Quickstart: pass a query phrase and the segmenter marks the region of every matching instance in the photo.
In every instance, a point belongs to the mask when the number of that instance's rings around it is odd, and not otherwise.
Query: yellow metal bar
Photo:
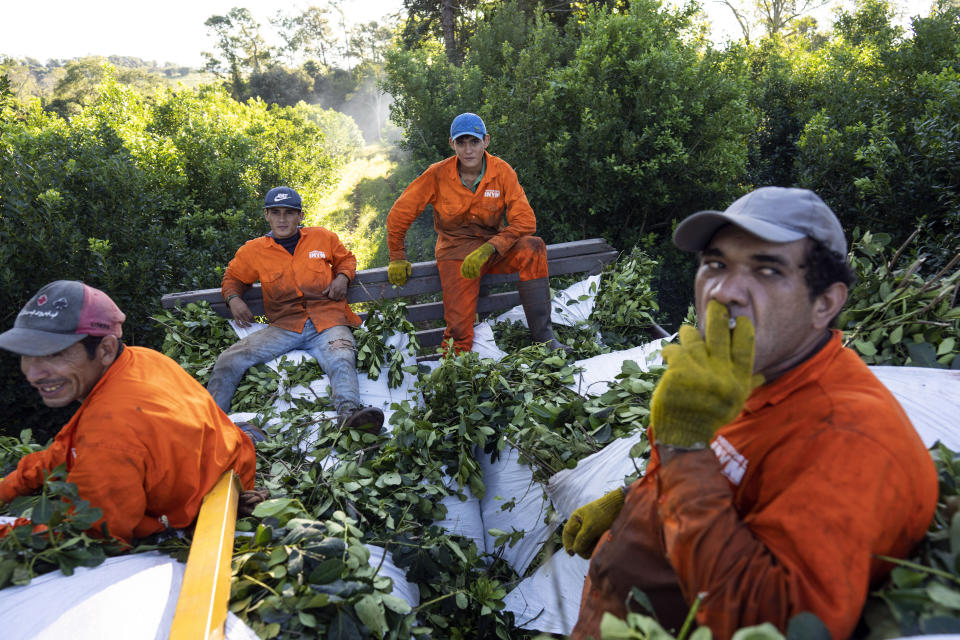
[[[205,496],[200,510],[170,633],[169,640],[216,640],[224,638],[224,627],[227,615],[231,576],[231,565],[238,500],[241,488],[239,480],[232,470],[225,473],[211,491]]]

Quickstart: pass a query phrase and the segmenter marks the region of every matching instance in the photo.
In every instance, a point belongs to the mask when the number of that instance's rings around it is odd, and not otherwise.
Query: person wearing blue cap
[[[265,313],[271,324],[237,342],[219,356],[207,386],[217,405],[228,414],[237,385],[249,366],[268,361],[293,349],[304,349],[316,358],[330,379],[333,403],[343,427],[380,433],[384,416],[380,409],[361,405],[356,367],[356,343],[351,329],[362,322],[346,303],[347,289],[356,272],[356,258],[342,243],[336,234],[322,227],[300,227],[303,217],[301,197],[293,188],[281,186],[270,190],[265,197],[264,216],[271,231],[244,244],[229,263],[223,276],[221,292],[237,324],[242,327],[248,327],[254,316],[242,295],[256,282],[260,281]]]
[[[455,155],[432,165],[407,187],[389,211],[387,222],[389,256],[388,279],[395,286],[404,286],[411,271],[411,263],[405,259],[405,238],[407,230],[428,204],[434,208],[434,227],[438,234],[435,253],[443,293],[445,322],[444,343],[451,341],[455,352],[470,351],[473,345],[474,325],[481,278],[488,273],[517,273],[520,299],[533,340],[547,344],[552,349],[571,350],[556,340],[550,320],[551,304],[545,241],[533,235],[537,226],[534,213],[512,167],[503,160],[486,152],[490,138],[482,119],[474,113],[463,113],[454,118],[450,128],[449,144]]]

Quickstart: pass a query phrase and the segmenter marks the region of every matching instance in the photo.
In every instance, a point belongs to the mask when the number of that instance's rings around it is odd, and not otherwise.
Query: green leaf
[[[937,349],[937,355],[940,356],[952,353],[955,347],[956,341],[954,337],[948,337],[942,341]]]
[[[950,541],[950,548],[952,553],[956,554],[960,553],[960,512],[956,512],[953,516],[950,523],[949,533]]]
[[[45,495],[41,495],[33,509],[30,516],[31,521],[36,524],[49,524],[54,511],[52,500]]]
[[[900,343],[902,339],[903,335],[903,325],[896,327],[891,333],[889,337],[890,342],[895,345]]]
[[[770,623],[762,623],[764,624],[744,628],[735,632],[731,640],[783,640],[784,636]]]
[[[402,479],[400,473],[393,471],[382,475],[377,482],[377,486],[396,486],[402,484]]]
[[[960,610],[960,590],[952,589],[939,582],[932,582],[926,589],[926,593],[931,600],[945,607],[956,610]]]
[[[456,605],[461,609],[466,609],[468,605],[468,599],[466,595],[462,591],[457,593],[455,597]]]
[[[467,563],[467,559],[457,543],[449,537],[444,537],[444,541],[446,544],[462,562]]]
[[[372,594],[366,594],[354,606],[358,617],[364,625],[379,638],[389,631],[386,621],[384,608],[379,596]]]
[[[406,615],[412,611],[410,604],[404,599],[386,593],[381,595],[382,602],[386,608],[399,614]]]
[[[287,510],[296,500],[292,498],[275,498],[266,500],[257,505],[253,511],[253,515],[258,518],[275,517]]]
[[[930,343],[924,342],[919,343],[913,342],[906,343],[910,357],[912,366],[939,368],[941,365],[937,362],[934,347]]]
[[[877,354],[877,350],[874,344],[863,340],[855,340],[854,343],[858,351],[863,355],[868,356],[873,356]]]
[[[787,632],[786,636],[787,640],[831,640],[832,636],[825,624],[813,613],[804,611],[797,614],[788,622]]]
[[[605,612],[600,623],[600,635],[603,640],[621,640],[642,639],[643,636],[633,633],[627,623],[608,612]]]

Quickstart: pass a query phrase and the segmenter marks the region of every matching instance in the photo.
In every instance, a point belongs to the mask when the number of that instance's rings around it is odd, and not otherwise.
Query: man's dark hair
[[[805,279],[811,300],[823,293],[831,285],[836,282],[840,282],[846,285],[848,289],[854,285],[857,279],[856,274],[846,261],[844,256],[830,249],[821,241],[810,239],[805,254]],[[835,326],[837,315],[830,321],[830,326]]]
[[[96,355],[96,351],[104,336],[100,336],[86,335],[80,342],[84,347],[90,360],[94,359]],[[116,356],[122,352],[123,346],[122,342],[119,338]]]

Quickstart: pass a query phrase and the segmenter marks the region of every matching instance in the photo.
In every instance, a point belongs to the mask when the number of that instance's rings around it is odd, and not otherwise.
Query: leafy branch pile
[[[370,564],[370,552],[362,543],[363,534],[343,512],[337,511],[325,522],[310,520],[299,503],[288,501],[271,501],[259,505],[255,513],[264,519],[253,536],[242,539],[234,553],[230,609],[247,622],[261,637],[270,638],[280,635],[322,637],[336,639],[361,638],[371,634],[378,638],[409,638],[414,632],[410,606],[404,599],[391,595],[392,580],[378,575],[378,567]]]
[[[960,369],[960,307],[957,302],[960,289],[960,253],[955,256],[941,268],[923,276],[923,265],[928,257],[922,253],[906,266],[902,264],[918,234],[919,229],[891,255],[889,248],[890,236],[861,231],[855,230],[849,259],[860,280],[851,291],[847,304],[838,321],[838,326],[845,331],[845,344],[855,349],[868,364],[883,365],[910,365],[926,367]]]
[[[404,301],[396,299],[385,299],[377,302],[367,311],[367,315],[362,325],[354,333],[357,344],[357,372],[366,372],[371,379],[378,380],[382,369],[386,366],[389,388],[399,387],[404,377],[404,350],[411,356],[416,355],[420,347],[414,325],[407,319],[406,312],[407,305]],[[387,344],[394,333],[404,334],[408,337],[407,347],[403,350]]]
[[[63,464],[50,472],[38,495],[16,497],[6,508],[6,514],[19,518],[13,525],[0,526],[0,589],[12,585],[26,585],[35,577],[58,569],[65,575],[72,575],[75,568],[80,566],[91,567],[101,564],[108,556],[123,551],[119,544],[109,539],[91,537],[88,531],[102,515],[102,511],[78,496],[76,485],[65,481],[67,473]]]
[[[931,450],[939,476],[939,500],[934,519],[927,534],[913,557],[906,561],[890,559],[897,567],[892,571],[887,586],[874,593],[865,615],[871,628],[889,636],[907,636],[927,634],[960,634],[960,454],[940,444]]]
[[[656,294],[650,286],[658,264],[639,247],[634,247],[629,254],[623,255],[615,262],[605,268],[595,305],[589,320],[600,332],[604,343],[616,349],[630,348],[650,341],[651,337],[649,330],[655,322],[654,314],[659,310]]]

